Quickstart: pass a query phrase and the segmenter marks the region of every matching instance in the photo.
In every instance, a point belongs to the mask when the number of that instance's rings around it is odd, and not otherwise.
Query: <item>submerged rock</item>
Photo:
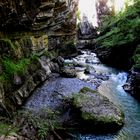
[[[112,132],[116,131],[123,126],[124,122],[124,115],[122,111],[115,105],[111,102],[110,103],[109,99],[95,91],[85,87],[86,88],[81,89],[79,93],[73,97],[73,104],[75,108],[80,111],[81,119],[81,125],[84,126],[82,127],[91,131],[100,132]]]

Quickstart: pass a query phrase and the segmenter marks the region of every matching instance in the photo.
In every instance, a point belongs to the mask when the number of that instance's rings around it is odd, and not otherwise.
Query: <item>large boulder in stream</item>
[[[115,105],[111,102],[110,102],[108,98],[102,95],[96,91],[90,89],[86,87],[84,87],[84,88],[80,90],[80,92],[73,97],[73,105],[77,110],[80,114],[81,122],[82,128],[84,128],[93,132],[102,133],[110,132],[114,132],[118,130],[123,126],[124,122],[124,115],[122,111]]]

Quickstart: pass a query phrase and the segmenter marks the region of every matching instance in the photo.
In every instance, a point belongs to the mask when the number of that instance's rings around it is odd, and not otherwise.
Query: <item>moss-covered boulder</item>
[[[60,73],[62,77],[73,78],[77,76],[75,68],[66,66],[61,68]]]
[[[122,127],[124,123],[124,115],[122,111],[107,98],[96,91],[94,91],[88,88],[82,88],[79,93],[73,97],[73,103],[74,107],[80,110],[81,120],[82,127],[96,132],[110,132],[115,131]]]

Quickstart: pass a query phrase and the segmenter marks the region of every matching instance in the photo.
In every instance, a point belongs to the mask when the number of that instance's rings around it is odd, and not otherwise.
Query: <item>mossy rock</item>
[[[0,136],[3,136],[1,135],[6,136],[15,135],[18,129],[15,127],[11,125],[6,123],[0,122]]]
[[[99,93],[95,90],[93,90],[87,87],[83,87],[80,91],[80,93],[88,93],[86,92],[95,93]]]
[[[115,105],[112,102],[108,101],[110,100],[96,91],[90,89],[86,87],[84,87],[84,88],[80,90],[80,92],[73,97],[73,103],[74,107],[80,110],[81,118],[81,123],[83,123],[85,128],[87,127],[88,129],[95,130],[95,129],[101,131],[101,130],[106,131],[115,131],[122,127],[124,123],[124,115],[120,108]]]
[[[61,67],[60,73],[62,77],[73,78],[77,76],[76,74],[76,70],[72,67],[68,67],[66,66],[62,68]]]

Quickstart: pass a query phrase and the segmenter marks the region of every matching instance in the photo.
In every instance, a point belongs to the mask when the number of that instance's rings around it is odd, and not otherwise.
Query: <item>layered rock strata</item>
[[[76,52],[75,46],[76,26],[76,16],[77,6],[78,0],[71,0],[34,0],[30,1],[24,0],[2,0],[0,3],[0,61],[0,109],[1,115],[10,114],[9,112],[16,110],[16,108],[22,105],[27,97],[29,97],[32,92],[41,82],[45,81],[50,73],[58,69],[58,65],[50,61],[60,55],[65,56],[72,54]]]

